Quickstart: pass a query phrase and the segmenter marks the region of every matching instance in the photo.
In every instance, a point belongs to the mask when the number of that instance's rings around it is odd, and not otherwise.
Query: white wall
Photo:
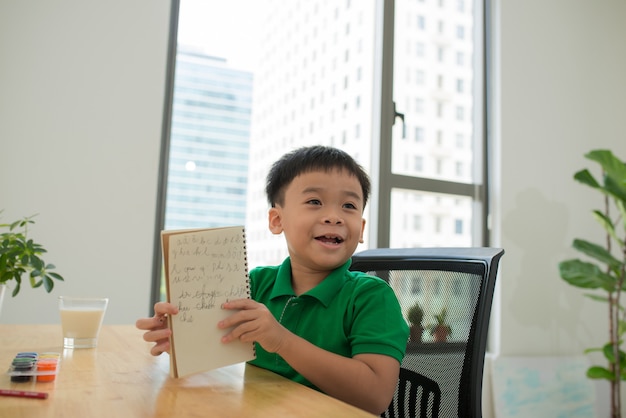
[[[6,297],[0,318],[3,323],[59,323],[56,302],[57,295],[89,295],[110,297],[105,323],[134,323],[135,319],[148,313],[151,277],[157,184],[170,8],[170,0],[1,0],[0,9],[0,209],[4,208],[0,223],[38,212],[31,236],[49,249],[46,261],[54,263],[67,281],[57,284],[52,294],[25,286],[16,298]]]
[[[580,291],[569,286],[558,277],[558,261],[578,254],[570,249],[574,237],[601,238],[600,230],[589,211],[603,206],[601,196],[572,180],[574,172],[586,167],[596,169],[597,165],[583,158],[584,153],[597,148],[609,148],[626,161],[626,1],[525,0],[501,2],[500,85],[501,122],[499,135],[501,164],[500,189],[496,197],[500,206],[501,245],[507,250],[502,273],[502,328],[501,353],[506,355],[527,354],[549,355],[560,354],[576,354],[591,341],[605,336],[605,330],[596,324],[605,322],[605,306],[582,298]]]
[[[500,354],[510,356],[583,354],[583,349],[604,344],[608,339],[606,306],[583,297],[583,292],[568,285],[559,277],[557,264],[563,260],[579,254],[570,248],[572,240],[578,237],[602,241],[602,233],[589,212],[602,206],[601,197],[572,179],[574,172],[587,167],[598,173],[597,165],[584,158],[583,154],[593,149],[608,148],[626,161],[626,2],[617,0],[496,0],[495,4],[498,39],[496,55],[498,112],[496,130],[500,171],[496,175],[497,189],[493,196],[496,211],[497,245],[506,248],[499,279],[501,316],[500,323]]]

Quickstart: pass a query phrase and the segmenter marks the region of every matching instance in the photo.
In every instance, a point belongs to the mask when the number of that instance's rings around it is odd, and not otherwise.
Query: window
[[[424,57],[425,53],[425,47],[423,43],[421,42],[417,42],[415,46],[416,56],[419,57]]]
[[[286,254],[282,237],[276,238],[267,232],[267,210],[263,183],[269,165],[287,150],[305,144],[320,143],[344,148],[371,172],[380,173],[378,200],[368,204],[366,242],[362,248],[392,246],[486,245],[486,216],[483,172],[484,134],[481,127],[483,97],[474,97],[474,92],[482,93],[482,39],[474,37],[476,22],[481,22],[483,3],[477,0],[474,6],[457,0],[456,6],[439,1],[425,7],[423,0],[395,0],[394,27],[385,27],[386,32],[376,32],[376,0],[348,1],[340,7],[322,0],[299,2],[288,0],[236,0],[220,3],[203,0],[180,0],[176,65],[173,73],[171,125],[168,149],[167,179],[163,183],[163,229],[246,224],[251,265],[280,263]],[[396,109],[405,115],[406,126],[414,128],[414,141],[401,138],[408,131],[381,116],[394,101],[404,104]],[[394,37],[393,73],[382,58],[381,38]],[[381,162],[371,156],[386,146],[389,159]],[[421,234],[413,234],[401,220],[411,220]],[[388,13],[390,1],[382,0],[382,13]],[[453,38],[442,41],[454,29]],[[456,147],[445,144],[455,138]],[[372,160],[381,165],[372,167]]]
[[[423,170],[423,158],[420,156],[414,156],[414,164],[413,169],[417,172],[422,172]]]
[[[462,149],[464,146],[464,136],[461,134],[456,134],[456,147],[460,149]]]
[[[462,178],[464,174],[463,166],[464,168],[463,162],[457,161],[455,164],[456,169],[455,170],[457,177]]]
[[[422,229],[422,219],[421,215],[414,215],[413,220],[413,230],[416,231],[421,231]]]
[[[459,121],[463,121],[464,117],[464,108],[461,106],[457,106],[456,109],[456,119]]]
[[[425,17],[421,15],[418,15],[417,18],[417,25],[418,29],[423,30],[425,30],[426,25],[425,22]]]
[[[424,100],[421,98],[416,98],[415,101],[415,113],[424,113]]]
[[[424,85],[425,79],[425,74],[423,70],[417,70],[415,73],[415,84],[418,85]]]
[[[457,28],[457,37],[459,40],[463,40],[465,37],[465,29],[462,25],[458,25]]]
[[[424,129],[421,127],[416,127],[415,130],[415,142],[423,142],[424,140]]]
[[[460,235],[463,233],[463,220],[461,219],[456,219],[455,222],[455,234]]]
[[[412,278],[414,279],[406,282],[411,284],[411,293],[415,295],[418,295],[422,293],[422,285],[423,279],[420,275],[419,277]]]

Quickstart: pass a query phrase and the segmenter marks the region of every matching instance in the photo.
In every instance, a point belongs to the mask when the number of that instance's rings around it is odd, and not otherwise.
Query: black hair
[[[277,203],[282,205],[284,201],[284,192],[287,186],[300,174],[318,170],[330,171],[334,169],[341,169],[356,177],[361,185],[365,207],[370,194],[371,186],[369,177],[363,168],[347,153],[339,149],[331,147],[316,145],[317,146],[302,147],[294,150],[284,155],[272,165],[267,177],[265,192],[269,203],[273,208]]]

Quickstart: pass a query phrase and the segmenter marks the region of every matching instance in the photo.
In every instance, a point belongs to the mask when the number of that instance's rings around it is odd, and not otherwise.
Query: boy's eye
[[[308,204],[317,205],[321,205],[321,201],[317,199],[311,199],[307,201]]]
[[[355,205],[351,203],[347,203],[343,205],[345,208],[352,209],[357,209]]]

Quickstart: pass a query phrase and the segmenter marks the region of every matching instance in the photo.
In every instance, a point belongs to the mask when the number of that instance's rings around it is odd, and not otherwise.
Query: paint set
[[[11,382],[28,382],[36,380],[38,382],[50,382],[55,380],[60,364],[60,354],[52,352],[41,353],[33,352],[19,352],[13,359],[10,367],[7,373],[11,378]]]

